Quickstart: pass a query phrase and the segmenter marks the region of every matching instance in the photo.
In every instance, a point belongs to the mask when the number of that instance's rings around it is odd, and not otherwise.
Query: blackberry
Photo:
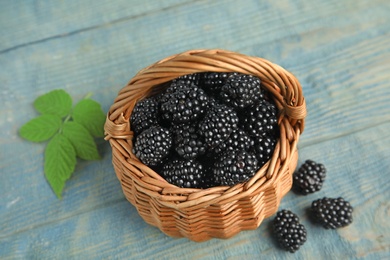
[[[133,109],[130,119],[130,124],[131,128],[137,136],[143,131],[153,126],[158,125],[158,103],[156,99],[152,97],[153,98],[149,98],[143,99],[137,102]]]
[[[313,214],[315,221],[321,224],[324,228],[329,229],[334,229],[347,226],[352,223],[353,219],[352,215],[353,209],[349,202],[345,201],[342,197],[336,198],[330,198],[324,197],[324,198],[313,201],[311,206],[311,210]]]
[[[204,169],[202,165],[195,160],[190,159],[190,160],[177,159],[173,159],[163,166],[161,173],[162,177],[168,182],[181,188],[202,188],[202,181],[204,177]]]
[[[254,141],[246,134],[244,130],[240,129],[235,129],[230,135],[227,140],[221,143],[216,147],[215,147],[213,151],[216,155],[217,154],[227,151],[238,150],[244,150],[248,151],[253,148],[254,144]]]
[[[226,83],[222,86],[220,94],[220,99],[225,103],[237,109],[243,109],[250,106],[254,105],[258,100],[262,100],[264,97],[264,92],[262,88],[260,79],[251,75],[239,74],[228,76]]]
[[[226,82],[229,76],[237,74],[238,73],[218,72],[208,72],[203,74],[203,87],[206,92],[212,95],[217,95],[219,94],[222,87]]]
[[[282,248],[292,253],[296,251],[306,242],[307,238],[307,232],[305,227],[301,224],[300,224],[298,216],[292,212],[288,210],[284,209],[285,210],[278,211],[275,218],[273,222],[273,229],[279,244]]]
[[[213,168],[213,173],[215,182],[217,185],[228,186],[232,186],[238,183],[244,182],[248,180],[253,176],[254,176],[258,169],[258,162],[254,154],[251,153],[244,150],[237,150],[233,151],[229,151],[222,154],[215,162]]]
[[[184,123],[196,120],[203,116],[207,109],[209,104],[208,97],[202,89],[193,84],[188,84],[184,81],[174,81],[161,98],[161,116],[164,120],[172,122],[176,124]]]
[[[162,163],[167,156],[169,155],[172,144],[172,138],[171,134],[169,130],[158,126],[154,126],[140,133],[136,138],[133,151],[137,158],[141,160],[145,165],[150,166],[156,166]]]
[[[205,189],[217,186],[217,184],[215,184],[214,177],[212,173],[212,172],[211,168],[208,168],[204,166],[205,170],[204,171],[204,177],[201,183],[201,188]]]
[[[274,135],[266,135],[268,136],[263,136],[256,139],[254,147],[255,149],[256,158],[258,159],[259,165],[260,168],[270,160],[273,154],[277,139]]]
[[[244,128],[249,135],[255,138],[258,138],[270,134],[277,135],[278,128],[277,121],[277,112],[276,108],[274,104],[270,102],[265,100],[261,100],[260,102],[255,105],[256,106],[251,107],[249,111],[245,111],[246,115],[243,119],[243,124]]]
[[[311,160],[306,160],[305,162],[293,176],[293,182],[294,190],[304,195],[310,194],[320,190],[326,177],[326,170],[323,164],[317,163]]]
[[[202,74],[198,73],[193,73],[195,74],[189,74],[181,76],[173,80],[173,84],[175,84],[180,81],[184,82],[185,84],[189,85],[193,84],[199,87],[202,83]]]
[[[180,157],[187,159],[195,158],[206,153],[206,146],[202,138],[198,134],[196,125],[192,124],[193,125],[178,125],[173,127],[173,137],[175,148],[175,150]]]
[[[236,112],[232,108],[222,104],[214,104],[216,105],[210,108],[203,119],[199,124],[199,134],[204,137],[207,146],[212,149],[217,146],[221,143],[225,141],[236,128],[239,120]]]

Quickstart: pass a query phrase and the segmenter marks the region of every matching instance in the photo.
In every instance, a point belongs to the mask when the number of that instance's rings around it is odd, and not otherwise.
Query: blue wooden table
[[[176,0],[158,1],[124,0],[96,1],[90,0],[44,1],[22,0],[4,1],[0,2],[0,122],[0,259],[315,259],[390,259],[390,11],[390,2],[385,0],[273,1],[212,1]],[[308,108],[306,128],[299,142],[300,163],[309,158],[323,163],[329,171],[323,190],[305,197],[289,192],[279,207],[290,209],[299,215],[308,232],[308,240],[298,252],[291,254],[277,248],[269,230],[271,219],[266,219],[257,230],[242,232],[228,240],[213,239],[203,243],[168,237],[142,220],[133,206],[125,200],[111,163],[111,149],[107,142],[99,141],[98,147],[103,158],[99,161],[79,161],[72,177],[66,184],[62,200],[57,199],[45,179],[43,172],[43,157],[45,145],[28,142],[19,137],[18,128],[37,115],[32,105],[34,99],[39,95],[58,88],[66,89],[76,101],[92,91],[92,98],[101,103],[104,111],[108,110],[118,92],[137,71],[164,57],[191,49],[220,48],[266,58],[292,72],[301,81]],[[354,222],[346,228],[335,230],[326,230],[310,223],[307,210],[312,200],[325,196],[342,196],[354,205]]]

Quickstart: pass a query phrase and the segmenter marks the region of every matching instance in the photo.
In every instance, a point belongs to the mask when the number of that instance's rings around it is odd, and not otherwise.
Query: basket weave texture
[[[157,62],[139,71],[119,93],[109,111],[105,125],[105,139],[109,141],[112,148],[113,166],[127,200],[134,205],[142,218],[148,223],[159,228],[164,233],[173,237],[186,237],[191,240],[199,242],[215,238],[229,238],[243,230],[252,230],[257,228],[263,220],[276,212],[283,196],[292,188],[292,175],[296,167],[298,158],[297,143],[304,128],[304,121],[306,114],[306,107],[300,84],[294,76],[283,68],[264,59],[224,50],[214,49],[212,50],[192,50],[171,56]],[[133,133],[130,128],[129,119],[133,108],[137,101],[160,91],[163,85],[182,75],[206,71],[223,72],[236,72],[254,75],[260,78],[264,87],[275,102],[278,110],[278,121],[280,136],[271,159],[248,181],[231,187],[224,186],[201,189],[180,188],[168,183],[158,174],[140,162],[132,152],[132,144]]]

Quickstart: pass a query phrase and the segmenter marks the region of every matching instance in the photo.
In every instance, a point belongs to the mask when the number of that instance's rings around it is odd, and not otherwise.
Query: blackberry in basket
[[[210,108],[203,119],[199,122],[199,132],[201,136],[205,139],[206,144],[211,150],[228,139],[231,133],[238,128],[238,122],[239,120],[237,114],[234,109],[225,105],[216,103],[216,105]]]
[[[189,84],[185,81],[175,81],[167,90],[165,94],[161,98],[161,102],[160,106],[161,110],[161,115],[163,120],[168,121],[174,124],[187,123],[192,121],[196,121],[202,117],[206,112],[208,108],[209,102],[208,97],[202,89],[193,84]]]
[[[182,124],[180,125],[173,126],[172,130],[173,134],[174,146],[175,150],[180,157],[187,159],[193,159],[205,154],[207,148],[205,143],[203,139],[199,134],[197,130],[197,124]]]
[[[213,172],[215,183],[222,186],[232,186],[238,183],[244,182],[248,180],[257,172],[258,168],[258,162],[255,155],[253,153],[243,150],[235,150],[231,151],[227,151],[219,156],[216,160],[213,167]]]
[[[243,130],[238,128],[234,130],[233,131],[226,140],[213,149],[214,154],[219,154],[226,151],[230,151],[237,150],[239,149],[248,151],[252,149],[253,149],[255,143],[254,140]]]
[[[188,160],[182,159],[172,159],[164,165],[162,169],[161,174],[168,182],[182,188],[202,188],[203,182],[205,175],[203,165],[197,161],[192,159]]]
[[[259,138],[266,135],[273,134],[277,131],[277,112],[276,108],[274,104],[270,102],[265,100],[261,100],[261,101],[246,111],[245,110],[245,115],[242,123],[247,133],[254,138]]]
[[[220,92],[222,87],[226,82],[229,76],[237,74],[235,73],[231,73],[225,72],[221,73],[215,72],[208,72],[203,74],[203,89],[212,96],[218,96]]]
[[[172,136],[169,130],[159,126],[154,126],[144,131],[137,136],[134,146],[134,153],[145,165],[150,166],[157,166],[163,163],[165,158],[167,158],[170,152],[172,144]]]
[[[221,100],[225,103],[237,109],[243,109],[252,106],[264,98],[264,91],[261,86],[261,82],[260,79],[251,75],[240,74],[236,74],[230,76],[222,87],[219,95]]]
[[[194,241],[204,241],[214,238],[229,238],[244,230],[257,229],[263,219],[269,217],[275,213],[282,197],[292,188],[290,181],[297,162],[297,151],[296,147],[298,136],[303,132],[305,123],[305,102],[299,82],[290,72],[271,62],[261,58],[249,56],[234,52],[216,49],[217,50],[192,50],[167,57],[139,71],[121,91],[108,112],[105,127],[105,139],[109,141],[113,150],[113,163],[116,174],[127,199],[147,223],[157,227],[166,234],[173,237],[185,237]],[[283,123],[285,138],[279,140],[281,148],[289,147],[289,151],[282,159],[281,152],[272,154],[278,159],[274,168],[264,169],[267,174],[256,174],[257,170],[247,174],[250,179],[236,186],[222,186],[218,183],[214,183],[213,167],[218,158],[208,157],[218,145],[228,141],[231,134],[237,130],[238,126],[254,141],[273,132],[277,136],[277,116],[283,117]],[[146,97],[158,94],[160,126],[165,126],[172,140],[174,126],[195,124],[199,127],[197,133],[206,144],[206,153],[190,159],[180,158],[176,150],[167,143],[164,147],[153,148],[157,153],[145,152],[147,148],[147,138],[138,139],[147,129],[134,138],[132,126],[126,124],[133,111],[132,104],[141,97]],[[266,107],[266,115],[258,117],[261,109],[256,111],[257,107],[265,102],[260,100],[237,113],[237,108],[229,102],[224,101],[219,94],[223,86],[231,75],[238,74],[245,71],[261,79],[261,86],[265,91],[264,101],[271,103],[275,100],[278,110]],[[201,165],[205,175],[200,181],[200,188],[193,189],[181,188],[181,183],[186,187],[195,186],[188,178],[170,186],[164,176],[169,179],[168,171],[161,171],[165,167],[170,169],[169,173],[178,173],[180,167],[171,165],[175,160],[192,161],[192,168],[200,169],[193,165]],[[247,150],[243,149],[244,158],[251,158],[252,162],[247,165],[254,165],[256,146]],[[220,169],[236,160],[239,156],[234,152],[233,160],[227,159],[217,165]],[[254,113],[255,120],[244,120],[242,114]],[[264,120],[272,117],[270,127],[265,126]],[[197,98],[203,93],[208,101],[202,102]],[[148,159],[152,164],[159,163],[157,167],[153,166],[148,167]],[[220,129],[214,133],[211,128],[215,126]],[[155,159],[163,151],[160,160]],[[187,75],[195,72],[200,76]],[[242,147],[240,141],[236,147]],[[237,163],[240,169],[243,163]],[[261,127],[256,131],[256,124]],[[196,105],[195,100],[201,102]],[[243,127],[246,122],[248,128]]]
[[[153,126],[158,125],[158,117],[159,119],[158,111],[159,111],[158,107],[158,103],[155,97],[143,99],[137,102],[133,109],[130,119],[131,128],[135,133],[137,135],[143,131]]]

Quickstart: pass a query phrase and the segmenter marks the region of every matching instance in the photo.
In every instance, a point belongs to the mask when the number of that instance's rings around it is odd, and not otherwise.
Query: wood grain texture
[[[389,217],[390,143],[388,132],[390,125],[390,25],[390,5],[388,1],[247,1],[134,1],[0,1],[0,102],[3,106],[0,112],[0,173],[0,259],[256,259],[260,258],[279,259],[332,259],[349,258],[390,259]],[[67,184],[61,201],[56,199],[43,176],[43,154],[45,145],[32,143],[23,140],[16,134],[21,125],[38,114],[31,107],[35,97],[53,89],[64,88],[78,101],[89,91],[107,112],[117,93],[138,70],[166,56],[187,50],[200,48],[221,48],[266,58],[284,67],[296,75],[302,84],[308,108],[306,127],[299,144],[300,163],[309,158],[322,162],[328,167],[328,177],[322,191],[308,196],[298,196],[291,192],[282,200],[281,208],[289,208],[298,213],[308,230],[309,238],[306,244],[294,255],[278,250],[270,236],[269,219],[264,221],[258,230],[243,232],[228,240],[213,240],[199,244],[183,239],[168,238],[157,229],[144,223],[136,211],[124,198],[111,164],[111,152],[107,142],[99,141],[99,148],[104,160],[96,162],[80,161],[73,176]],[[306,209],[312,200],[324,196],[345,196],[355,208],[353,224],[347,228],[335,231],[324,230],[312,224],[308,219]]]

